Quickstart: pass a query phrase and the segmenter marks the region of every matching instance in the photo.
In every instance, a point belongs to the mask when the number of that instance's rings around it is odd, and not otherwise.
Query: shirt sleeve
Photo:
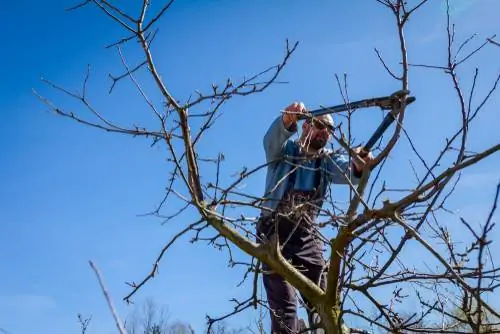
[[[337,184],[349,184],[349,181],[356,186],[359,182],[361,177],[361,173],[356,172],[349,160],[349,156],[345,154],[333,153],[326,157],[327,163],[327,174],[330,182]]]
[[[296,122],[290,129],[285,128],[281,115],[272,122],[263,139],[263,144],[266,156],[267,163],[278,158],[279,158],[287,141],[291,136],[297,132],[297,127]]]

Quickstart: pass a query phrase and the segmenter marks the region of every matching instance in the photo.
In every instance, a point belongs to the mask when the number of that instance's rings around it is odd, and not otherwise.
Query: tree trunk
[[[323,326],[324,326],[325,334],[343,334],[342,330],[342,326],[340,317],[340,313],[337,307],[335,307],[324,305],[318,305],[318,312],[321,318]]]

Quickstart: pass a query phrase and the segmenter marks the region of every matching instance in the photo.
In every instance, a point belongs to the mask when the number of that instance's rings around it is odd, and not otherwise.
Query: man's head
[[[303,124],[302,129],[301,142],[305,149],[309,151],[316,151],[326,146],[327,143],[330,137],[330,131],[334,125],[333,118],[328,114],[317,116],[317,117],[307,119]]]

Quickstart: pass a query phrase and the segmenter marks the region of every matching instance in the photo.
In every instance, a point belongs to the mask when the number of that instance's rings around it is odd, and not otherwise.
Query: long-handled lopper
[[[349,110],[372,107],[379,107],[383,110],[391,110],[384,118],[378,127],[363,147],[363,151],[370,151],[386,130],[394,121],[401,110],[403,98],[405,101],[405,105],[409,105],[417,99],[412,96],[408,96],[409,92],[401,90],[396,92],[389,96],[361,100],[339,105],[317,109],[308,112],[308,114],[299,116],[300,119],[315,117],[326,114],[337,113]]]

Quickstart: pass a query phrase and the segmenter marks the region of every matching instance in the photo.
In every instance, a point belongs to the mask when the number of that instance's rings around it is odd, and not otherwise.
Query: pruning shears
[[[400,90],[389,96],[375,98],[365,99],[339,105],[329,107],[325,107],[310,111],[305,115],[301,115],[299,118],[301,119],[320,116],[325,114],[338,113],[349,110],[372,107],[378,107],[384,110],[391,110],[385,117],[372,135],[363,147],[363,151],[370,151],[386,130],[393,123],[404,106],[406,106],[414,102],[416,98],[412,96],[408,96],[410,92],[406,90]]]

